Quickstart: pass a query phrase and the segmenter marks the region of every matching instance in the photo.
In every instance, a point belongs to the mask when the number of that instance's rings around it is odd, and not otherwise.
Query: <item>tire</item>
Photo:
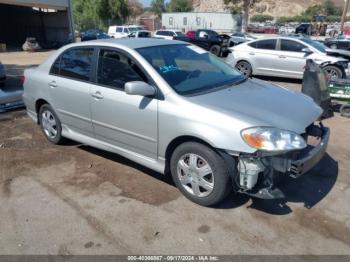
[[[345,117],[350,118],[350,104],[343,104],[340,108],[340,112],[341,116]]]
[[[251,77],[253,70],[252,72],[252,67],[250,63],[246,61],[242,60],[244,61],[240,61],[235,65],[237,66],[235,66],[237,70],[241,72],[244,76],[249,77]]]
[[[327,79],[331,79],[329,80],[335,79],[339,79],[344,77],[344,75],[342,71],[339,67],[330,65],[326,66],[322,69],[326,75]]]
[[[231,47],[235,46],[235,44],[232,40],[231,42],[230,40],[229,47]]]
[[[173,181],[184,196],[193,202],[203,206],[211,206],[219,203],[225,199],[232,189],[230,173],[230,169],[222,157],[212,149],[200,143],[194,142],[185,142],[176,148],[172,155],[170,162],[170,168]],[[201,174],[197,171],[201,166],[203,173]]]
[[[337,44],[331,44],[330,47],[332,49],[337,49],[337,47],[338,49]]]
[[[67,141],[66,140],[62,135],[62,128],[61,123],[59,119],[53,109],[49,104],[45,104],[40,107],[39,114],[39,123],[44,134],[48,141],[54,144],[62,144]]]
[[[221,48],[219,47],[221,46],[215,45],[214,45],[210,47],[210,52],[215,55],[218,56],[220,55]]]

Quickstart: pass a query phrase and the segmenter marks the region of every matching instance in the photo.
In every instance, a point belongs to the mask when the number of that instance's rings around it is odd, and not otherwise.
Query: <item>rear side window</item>
[[[75,49],[70,49],[66,51],[61,55],[60,64],[60,68],[59,75],[61,76],[84,81],[89,81],[91,72],[93,58],[94,48],[73,48]]]
[[[99,54],[98,69],[97,79],[97,83],[106,86],[120,89],[124,89],[125,82],[133,81],[143,81],[147,82],[147,78],[141,70],[133,60],[124,54],[118,51],[114,50],[104,50],[102,49]]]
[[[123,28],[119,27],[117,27],[116,30],[116,32],[122,32],[123,30]]]
[[[303,49],[307,47],[300,43],[295,41],[282,39],[281,42],[281,50],[283,51],[298,52],[302,52],[302,48]]]
[[[60,71],[60,64],[61,56],[59,56],[56,60],[52,66],[50,70],[50,74],[57,75],[59,75]]]
[[[250,44],[249,45],[254,48],[260,49],[271,50],[275,50],[276,46],[276,42],[278,42],[274,39],[268,39],[266,40],[262,40],[254,42]]]

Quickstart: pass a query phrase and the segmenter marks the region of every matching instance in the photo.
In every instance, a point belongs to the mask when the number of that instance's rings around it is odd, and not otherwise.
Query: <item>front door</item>
[[[306,63],[307,54],[301,50],[308,47],[296,41],[285,39],[281,39],[280,48],[279,62],[278,63],[279,67],[282,71],[283,75],[288,76],[295,78],[299,78],[302,77]]]
[[[125,83],[131,81],[148,81],[144,73],[136,64],[130,56],[116,49],[106,49],[100,48],[98,56],[98,61],[96,83],[92,85],[91,92],[92,97],[91,108],[92,121],[95,135],[96,138],[117,147],[119,150],[133,152],[153,159],[157,159],[157,141],[158,137],[157,118],[158,100],[152,97],[134,96],[126,94],[124,90]]]

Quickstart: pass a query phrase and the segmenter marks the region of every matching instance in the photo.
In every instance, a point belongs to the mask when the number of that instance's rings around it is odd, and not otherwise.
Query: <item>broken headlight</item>
[[[293,132],[276,128],[270,127],[254,127],[252,128],[245,129],[241,131],[241,135],[244,141],[250,146],[257,149],[267,151],[282,151],[299,150],[305,148],[307,145],[304,139],[299,135]]]

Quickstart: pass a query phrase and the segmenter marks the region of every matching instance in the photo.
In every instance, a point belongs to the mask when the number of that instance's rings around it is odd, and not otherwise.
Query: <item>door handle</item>
[[[58,86],[56,82],[57,81],[52,81],[49,83],[47,84],[52,88],[54,88]]]
[[[100,91],[96,91],[96,92],[91,94],[92,98],[93,96],[94,98],[100,100],[98,99],[103,99],[104,97],[101,93]]]
[[[279,58],[284,58],[282,59],[287,58],[286,56],[282,55],[280,55]]]
[[[249,55],[255,55],[255,53],[254,52],[250,52]]]

